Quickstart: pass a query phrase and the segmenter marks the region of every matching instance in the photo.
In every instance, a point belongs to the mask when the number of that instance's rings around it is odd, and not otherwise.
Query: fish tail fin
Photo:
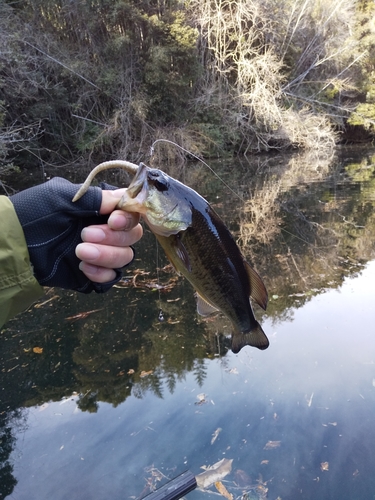
[[[256,321],[256,327],[252,328],[250,332],[246,333],[236,333],[238,332],[232,334],[232,353],[238,353],[244,346],[248,345],[263,350],[268,348],[269,344],[268,338],[263,331],[260,325]]]

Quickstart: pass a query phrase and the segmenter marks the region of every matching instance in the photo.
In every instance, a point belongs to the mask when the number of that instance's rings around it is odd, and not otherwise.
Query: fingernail
[[[107,223],[111,226],[110,227],[116,230],[126,230],[124,231],[131,229],[133,224],[131,223],[133,222],[131,218],[127,217],[123,214],[116,213],[112,213]]]
[[[97,259],[100,255],[100,252],[96,246],[86,243],[84,247],[81,248],[81,254],[80,258],[85,261],[89,261]]]
[[[93,227],[86,227],[82,230],[81,234],[81,237],[83,241],[97,242],[98,243],[104,240],[106,235],[105,234],[105,233],[102,229]]]

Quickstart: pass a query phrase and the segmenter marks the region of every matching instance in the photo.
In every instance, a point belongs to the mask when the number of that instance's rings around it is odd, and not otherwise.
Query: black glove
[[[101,184],[101,188],[91,186],[84,196],[73,204],[72,199],[79,187],[62,178],[57,177],[45,183],[22,191],[10,197],[24,232],[35,277],[42,286],[55,286],[85,293],[89,293],[93,290],[98,293],[105,292],[121,279],[122,273],[120,269],[116,269],[116,278],[110,282],[102,284],[90,281],[79,268],[80,261],[75,254],[76,245],[82,242],[81,233],[83,227],[95,224],[106,224],[109,215],[99,215],[102,198],[101,189],[113,190],[117,188],[106,184]]]

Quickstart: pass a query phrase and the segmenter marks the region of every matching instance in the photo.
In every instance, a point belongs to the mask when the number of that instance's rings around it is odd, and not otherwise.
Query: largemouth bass
[[[198,314],[205,316],[220,311],[229,318],[233,326],[232,339],[232,351],[237,354],[246,344],[263,350],[268,347],[269,342],[261,327],[255,318],[249,298],[250,296],[265,310],[268,298],[266,289],[260,277],[245,260],[230,232],[218,215],[204,198],[192,189],[157,169],[152,169],[141,163],[136,172],[135,176],[117,206],[121,210],[140,213],[164,250],[169,260],[177,272],[185,277],[192,285],[196,292]],[[78,199],[88,187],[87,183],[99,171],[98,166],[90,175],[85,184],[73,199]],[[126,162],[122,167],[134,173],[134,165]],[[102,169],[114,167],[117,162],[109,162]],[[121,161],[116,166],[121,166]]]

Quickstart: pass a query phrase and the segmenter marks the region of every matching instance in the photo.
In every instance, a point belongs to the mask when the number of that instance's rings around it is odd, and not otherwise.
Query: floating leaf
[[[225,477],[231,472],[233,459],[229,459],[223,458],[223,459],[211,466],[205,469],[206,471],[196,476],[197,486],[202,489],[207,488],[216,482],[221,480]]]
[[[328,471],[329,469],[329,463],[327,462],[322,462],[320,466],[321,470],[324,471]]]
[[[222,427],[221,429],[220,427],[216,429],[212,435],[211,444],[212,445],[213,445],[217,438],[219,434],[222,430]]]
[[[72,321],[80,319],[84,319],[90,315],[91,314],[102,310],[102,308],[98,309],[87,311],[68,317],[64,318],[67,320],[71,320]]]
[[[43,302],[35,304],[34,307],[35,308],[40,308],[47,304],[48,303],[60,297],[57,295],[54,296],[48,299]]]
[[[282,441],[268,441],[264,447],[264,450],[267,450],[276,448],[280,446],[281,442]]]
[[[249,475],[244,471],[240,469],[237,469],[234,474],[237,485],[242,488],[248,487],[252,485],[251,479]]]
[[[308,401],[307,400],[308,407],[311,407],[314,394],[314,392],[312,392],[312,393]]]
[[[33,350],[34,353],[38,354],[42,354],[43,352],[43,348],[39,347],[34,347]]]
[[[206,398],[205,400],[206,396],[204,393],[201,393],[197,395],[198,402],[195,402],[195,405],[199,405],[207,403]]]
[[[153,370],[149,370],[151,371],[141,371],[140,376],[142,378],[152,374],[153,372]]]
[[[219,481],[217,481],[216,483],[215,481],[215,486],[218,492],[228,500],[233,500],[233,495],[228,492],[228,491],[223,484]]]

